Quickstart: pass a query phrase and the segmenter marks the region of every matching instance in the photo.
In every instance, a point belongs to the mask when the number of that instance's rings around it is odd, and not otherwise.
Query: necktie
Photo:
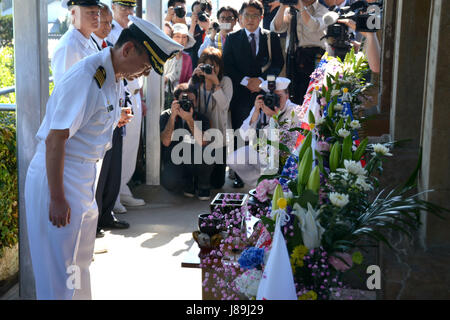
[[[103,49],[108,47],[108,46],[105,40],[103,40],[102,47]]]
[[[250,34],[251,38],[250,45],[251,45],[252,53],[253,57],[256,57],[256,45],[255,34],[253,33]]]

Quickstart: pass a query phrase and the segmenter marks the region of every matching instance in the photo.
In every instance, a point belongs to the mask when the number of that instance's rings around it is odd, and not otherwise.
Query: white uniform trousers
[[[33,159],[28,170],[25,184],[27,225],[33,269],[35,278],[37,299],[50,300],[91,299],[91,291],[89,269],[93,254],[95,241],[98,212],[95,200],[95,187],[96,167],[95,163],[66,157],[64,164],[64,187],[66,199],[71,209],[71,220],[70,224],[60,228],[55,227],[49,220],[49,205],[50,201],[45,162],[45,146],[42,142],[36,154]]]
[[[250,187],[257,187],[258,179],[263,175],[272,175],[278,173],[278,164],[276,160],[278,159],[278,154],[273,147],[269,147],[270,151],[266,152],[260,154],[253,146],[244,146],[239,148],[227,157],[227,164],[242,180],[246,184]]]
[[[122,164],[122,171],[121,180],[120,195],[124,195],[132,196],[131,191],[127,184],[131,179],[135,171],[138,152],[141,134],[142,114],[142,106],[140,92],[131,97],[131,100],[134,112],[134,117],[130,123],[126,125],[126,133],[123,139]],[[119,196],[116,203],[120,201],[120,196]]]
[[[258,153],[253,147],[248,146],[244,146],[229,154],[227,161],[227,165],[242,179],[244,183],[252,187],[256,186],[258,180],[261,175],[261,165]]]

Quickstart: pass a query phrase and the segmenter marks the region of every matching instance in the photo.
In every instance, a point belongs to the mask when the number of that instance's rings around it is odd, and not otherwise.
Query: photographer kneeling
[[[295,121],[295,108],[299,106],[289,100],[289,93],[288,88],[291,81],[286,78],[279,77],[273,82],[269,75],[267,80],[260,84],[260,88],[267,93],[258,95],[255,101],[255,105],[251,111],[247,119],[244,121],[239,130],[241,136],[244,141],[248,141],[251,134],[251,130],[255,130],[268,129],[270,121],[273,116],[277,115],[279,123],[286,121]],[[231,169],[235,171],[245,183],[251,186],[256,186],[258,179],[262,175],[261,170],[267,164],[265,160],[260,157],[257,150],[252,146],[244,146],[229,155],[227,159],[227,163]],[[268,102],[275,101],[273,104]]]
[[[202,156],[199,162],[195,156],[196,152],[202,152],[207,143],[203,138],[204,134],[210,127],[208,118],[204,115],[196,111],[197,101],[196,90],[189,87],[187,83],[179,84],[175,89],[174,94],[175,99],[172,103],[171,109],[167,110],[162,113],[160,118],[161,140],[161,185],[168,190],[172,192],[183,191],[185,196],[190,197],[194,197],[197,191],[198,199],[207,201],[210,197],[210,176],[214,166],[205,164]]]

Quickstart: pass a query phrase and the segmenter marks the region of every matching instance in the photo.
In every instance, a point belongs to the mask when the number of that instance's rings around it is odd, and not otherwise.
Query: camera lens
[[[208,16],[205,12],[201,12],[198,17],[199,21],[202,22],[206,22],[208,20]]]
[[[186,13],[185,9],[181,6],[177,6],[174,10],[175,13],[178,18],[182,18],[185,17]]]

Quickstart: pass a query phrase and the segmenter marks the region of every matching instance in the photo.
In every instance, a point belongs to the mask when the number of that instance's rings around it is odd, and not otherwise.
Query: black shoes
[[[105,233],[103,229],[98,228],[96,232],[96,238],[103,238],[105,235]]]
[[[210,200],[210,190],[208,189],[199,189],[198,192],[198,199],[202,201],[205,201]]]
[[[123,221],[116,219],[111,222],[102,226],[102,228],[107,229],[128,229],[130,225],[125,221]]]

